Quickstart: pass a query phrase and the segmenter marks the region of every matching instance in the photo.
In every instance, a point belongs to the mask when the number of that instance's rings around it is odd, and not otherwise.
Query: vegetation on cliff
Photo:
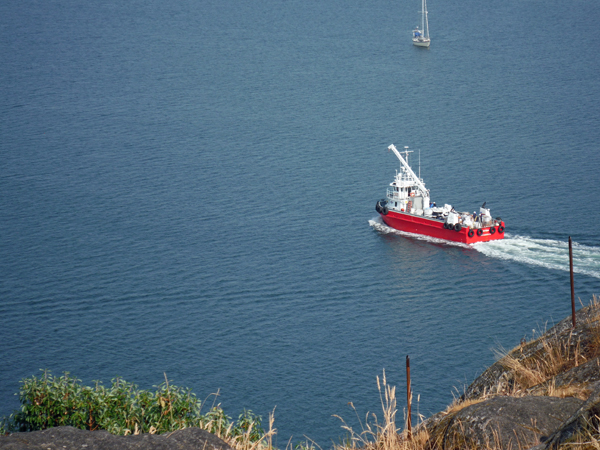
[[[82,385],[80,380],[65,372],[63,376],[55,377],[47,370],[39,377],[34,376],[22,380],[19,395],[21,409],[0,423],[0,433],[42,430],[54,427],[69,426],[90,431],[104,430],[117,435],[135,435],[144,433],[159,434],[192,427],[204,429],[226,441],[233,447],[242,450],[250,450],[259,446],[269,445],[274,430],[264,431],[260,417],[246,409],[235,422],[217,405],[212,404],[206,412],[202,414],[202,408],[208,401],[202,402],[188,389],[171,385],[165,375],[165,382],[155,387],[156,391],[142,390],[136,385],[119,378],[113,379],[109,388],[98,382],[92,387]]]
[[[570,316],[535,338],[499,355],[499,359],[474,381],[446,410],[424,420],[412,429],[406,423],[403,429],[397,426],[397,404],[395,387],[388,385],[385,375],[377,379],[383,415],[380,422],[375,414],[368,414],[357,431],[340,418],[347,437],[343,442],[334,446],[334,450],[443,450],[476,449],[492,450],[507,449],[600,449],[600,300],[595,296],[590,304],[577,312],[575,328]],[[275,434],[273,413],[269,418],[268,431],[262,427],[261,418],[249,411],[244,411],[235,422],[223,412],[219,405],[211,405],[206,413],[201,413],[202,404],[190,390],[170,385],[167,379],[151,393],[121,379],[113,379],[110,388],[98,382],[93,387],[83,386],[66,372],[63,377],[54,377],[45,370],[43,376],[24,379],[20,390],[21,410],[3,421],[0,431],[31,431],[66,425],[89,430],[103,429],[115,434],[166,433],[195,426],[213,433],[238,450],[272,449],[272,438]],[[314,448],[315,444],[309,441],[295,447]]]

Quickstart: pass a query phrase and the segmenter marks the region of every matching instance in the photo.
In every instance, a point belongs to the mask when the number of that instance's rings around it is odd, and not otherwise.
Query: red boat
[[[385,224],[400,231],[423,235],[445,240],[470,244],[494,240],[503,239],[505,226],[500,217],[492,219],[489,209],[485,208],[486,202],[479,209],[479,213],[457,212],[451,205],[445,204],[442,208],[430,201],[430,193],[422,181],[413,171],[408,163],[408,147],[404,147],[404,158],[392,143],[388,148],[394,152],[400,161],[401,165],[401,171],[397,172],[394,180],[388,189],[386,198],[378,201],[376,205],[376,210],[381,216]]]

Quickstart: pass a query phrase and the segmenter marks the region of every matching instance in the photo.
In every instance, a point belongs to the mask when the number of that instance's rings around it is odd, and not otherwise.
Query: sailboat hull
[[[424,47],[429,47],[430,45],[430,40],[428,39],[413,39],[413,43],[415,46]]]

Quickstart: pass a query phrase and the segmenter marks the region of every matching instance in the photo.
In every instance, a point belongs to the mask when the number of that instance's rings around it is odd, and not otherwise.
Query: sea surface
[[[0,3],[0,380],[0,417],[18,408],[19,381],[47,369],[57,376],[66,370],[86,383],[120,376],[147,389],[164,381],[191,388],[201,400],[219,391],[218,401],[233,418],[246,407],[266,418],[274,409],[278,447],[310,438],[326,450],[344,434],[338,415],[360,430],[351,402],[363,421],[367,412],[381,413],[376,378],[384,373],[398,391],[398,426],[403,423],[406,355],[410,355],[415,414],[429,415],[442,409],[496,358],[494,351],[511,348],[571,314],[567,237],[573,238],[577,305],[588,303],[600,290],[600,3],[595,0],[509,0],[494,2],[429,0],[428,6],[432,43],[429,50],[411,44],[411,29],[420,22],[420,1],[211,0],[79,1],[8,0]],[[469,212],[484,203],[507,223],[505,240],[468,247],[402,234],[384,226],[374,209],[400,165],[387,146],[411,147],[411,162],[431,191],[432,200]]]

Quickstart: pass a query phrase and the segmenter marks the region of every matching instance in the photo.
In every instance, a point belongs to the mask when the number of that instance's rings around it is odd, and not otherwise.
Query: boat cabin
[[[387,191],[387,205],[388,209],[398,212],[404,212],[416,215],[423,216],[426,210],[429,210],[432,205],[430,203],[429,191],[425,188],[423,181],[415,174],[408,164],[408,147],[405,147],[405,158],[398,152],[393,144],[390,148],[400,160],[401,164],[401,170],[396,172],[396,176]]]

